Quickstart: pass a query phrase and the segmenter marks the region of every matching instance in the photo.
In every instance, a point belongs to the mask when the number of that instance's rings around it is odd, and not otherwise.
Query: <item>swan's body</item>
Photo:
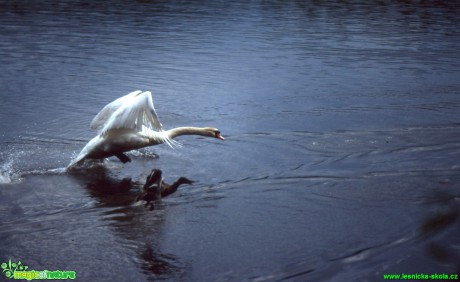
[[[150,92],[135,91],[114,101],[103,108],[96,116],[91,123],[91,128],[100,130],[99,134],[89,141],[76,158],[71,162],[67,168],[71,168],[87,159],[101,159],[113,156],[117,156],[124,163],[130,161],[129,157],[124,154],[125,152],[150,146],[166,143],[171,147],[180,144],[173,140],[175,137],[183,135],[199,135],[208,137],[212,137],[224,140],[218,129],[207,127],[202,128],[196,127],[180,127],[165,131],[160,123],[153,105],[152,97]]]

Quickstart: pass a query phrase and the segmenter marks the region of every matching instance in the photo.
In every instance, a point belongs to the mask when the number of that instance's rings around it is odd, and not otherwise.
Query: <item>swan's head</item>
[[[206,136],[213,137],[221,140],[225,140],[225,138],[221,135],[220,131],[216,128],[207,127],[206,129],[205,127]]]

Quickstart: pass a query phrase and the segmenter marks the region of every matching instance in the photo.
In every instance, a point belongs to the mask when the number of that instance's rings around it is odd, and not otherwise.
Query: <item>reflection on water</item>
[[[459,187],[460,122],[459,69],[459,4],[455,1],[382,1],[375,3],[356,1],[218,1],[192,2],[160,1],[107,2],[63,1],[43,1],[3,1],[0,5],[0,195],[0,261],[19,260],[36,269],[73,269],[81,279],[144,281],[148,280],[231,281],[377,280],[385,273],[458,273]],[[90,169],[68,174],[62,170],[95,133],[88,128],[92,118],[105,104],[136,89],[151,90],[158,114],[166,130],[177,126],[211,126],[219,128],[227,139],[220,143],[197,137],[181,137],[184,148],[173,150],[164,145],[129,153],[133,161],[123,166],[115,157]],[[150,210],[133,204],[138,186],[155,166],[166,173],[166,182],[184,175],[198,181],[193,186],[183,187]]]
[[[95,174],[91,173],[95,178],[79,176],[80,180],[85,182],[89,193],[97,202],[97,207],[108,207],[111,208],[102,213],[103,217],[112,228],[113,226],[113,231],[134,244],[137,258],[137,262],[146,274],[156,279],[161,279],[177,277],[183,272],[180,263],[180,259],[171,254],[165,254],[156,246],[152,242],[152,237],[162,229],[163,217],[162,213],[164,212],[161,206],[157,204],[155,213],[146,212],[140,206],[135,204],[135,199],[141,187],[141,184],[133,182],[129,178],[125,178],[119,181],[108,176],[106,171],[101,166],[99,173]]]

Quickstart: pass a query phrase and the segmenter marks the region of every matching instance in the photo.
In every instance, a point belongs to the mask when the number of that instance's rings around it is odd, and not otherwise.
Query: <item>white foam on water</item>
[[[13,167],[14,161],[15,160],[11,159],[6,162],[2,164],[0,164],[0,184],[4,184],[15,183],[22,181],[21,180],[20,174],[16,171],[15,171]]]
[[[33,169],[21,168],[20,161],[22,156],[25,154],[24,151],[19,151],[13,154],[7,154],[5,163],[0,163],[0,184],[7,184],[20,183],[25,175],[35,175],[39,174],[43,175],[52,174],[62,174],[66,173],[66,168],[64,167],[49,169]]]

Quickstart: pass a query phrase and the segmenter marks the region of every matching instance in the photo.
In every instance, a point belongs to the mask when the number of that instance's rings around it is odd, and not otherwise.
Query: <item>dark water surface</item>
[[[75,270],[80,281],[140,281],[153,280],[208,281],[376,281],[388,273],[460,273],[460,222],[460,6],[457,1],[76,1],[1,1],[0,12],[0,262],[20,260],[34,270]],[[185,125],[218,127],[227,140],[223,141],[189,136],[179,138],[184,147],[174,150],[162,145],[131,153],[134,162],[123,165],[116,159],[107,160],[104,166],[68,174],[62,170],[95,133],[88,128],[92,118],[105,104],[136,89],[152,90],[159,117],[166,129]],[[184,186],[150,211],[133,203],[138,185],[128,187],[121,182],[126,176],[141,183],[154,167],[162,169],[167,183],[182,175],[197,181],[193,186]]]

